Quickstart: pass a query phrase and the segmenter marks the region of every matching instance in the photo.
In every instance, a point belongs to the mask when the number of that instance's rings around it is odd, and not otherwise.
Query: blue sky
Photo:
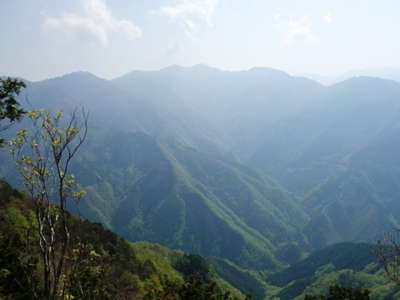
[[[156,70],[172,64],[187,66],[202,63],[228,70],[243,70],[256,66],[277,68],[292,73],[340,74],[349,70],[376,67],[400,67],[400,40],[397,35],[400,24],[400,1],[394,0],[234,0],[9,0],[0,0],[0,7],[0,74],[12,76],[20,76],[32,80],[38,80],[75,71],[88,71],[105,78],[112,78],[134,70]]]

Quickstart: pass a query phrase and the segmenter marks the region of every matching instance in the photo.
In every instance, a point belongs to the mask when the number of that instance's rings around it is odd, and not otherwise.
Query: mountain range
[[[324,85],[330,85],[338,83],[354,77],[364,76],[365,77],[371,77],[385,79],[389,80],[400,81],[400,68],[396,67],[378,67],[380,68],[375,68],[357,69],[348,71],[340,75],[335,76],[333,75],[306,74],[299,75],[316,81]]]
[[[90,114],[88,137],[74,165],[74,173],[89,193],[78,209],[83,216],[103,224],[131,241],[145,240],[219,259],[226,259],[242,268],[271,272],[280,270],[301,260],[310,252],[338,242],[351,241],[371,241],[379,234],[397,225],[400,207],[396,198],[399,193],[400,165],[396,155],[400,146],[397,138],[400,124],[400,84],[394,81],[368,77],[352,78],[330,86],[302,77],[296,77],[275,69],[256,68],[241,72],[227,72],[201,65],[188,68],[174,66],[155,72],[136,71],[112,80],[104,80],[89,73],[79,72],[39,82],[30,82],[21,97],[21,102],[29,107],[70,110],[83,106]],[[1,175],[17,185],[17,179],[7,159],[3,154]]]

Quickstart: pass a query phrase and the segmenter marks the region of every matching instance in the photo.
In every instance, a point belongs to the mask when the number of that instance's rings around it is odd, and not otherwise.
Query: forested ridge
[[[88,134],[70,169],[86,193],[78,203],[70,203],[68,209],[72,213],[102,224],[103,228],[78,218],[90,230],[111,230],[122,236],[119,240],[140,252],[141,246],[158,243],[169,248],[201,255],[209,261],[213,280],[225,286],[233,286],[241,292],[228,288],[234,296],[241,297],[252,290],[254,299],[301,299],[308,295],[327,294],[332,284],[370,290],[371,298],[396,297],[397,287],[388,281],[371,248],[378,236],[398,226],[398,207],[399,178],[397,153],[400,116],[400,84],[393,81],[364,77],[355,78],[327,87],[305,78],[292,76],[278,70],[258,68],[243,72],[227,72],[199,65],[190,68],[172,67],[155,72],[134,72],[112,80],[105,80],[88,73],[75,73],[39,82],[29,82],[18,99],[28,99],[33,109],[45,107],[52,113],[62,109],[65,115],[82,106],[89,111]],[[22,191],[21,180],[7,152],[2,150],[0,176]],[[19,130],[30,126],[26,119],[2,132],[5,140],[11,140]],[[199,283],[194,281],[182,285],[160,280],[158,290],[176,289]],[[144,297],[143,283],[149,278],[140,279],[136,292]],[[213,292],[224,293],[207,282],[201,282]],[[186,280],[173,263],[168,262],[181,280]],[[11,207],[19,207],[23,201],[19,199]],[[21,208],[22,219],[27,217],[25,208]],[[146,240],[151,244],[131,244]],[[160,250],[164,255],[175,250]]]

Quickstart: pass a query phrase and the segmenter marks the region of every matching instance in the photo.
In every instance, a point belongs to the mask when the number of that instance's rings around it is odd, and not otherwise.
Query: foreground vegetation
[[[323,295],[327,296],[332,292],[337,293],[338,289],[331,289],[335,285],[341,287],[340,292],[348,294],[352,292],[365,296],[365,290],[369,291],[368,298],[353,298],[356,299],[397,299],[400,297],[400,287],[390,280],[380,264],[378,264],[375,256],[372,251],[372,245],[366,244],[340,243],[315,252],[305,259],[282,271],[267,277],[267,281],[275,286],[280,287],[275,296],[280,299],[304,299],[306,295]],[[349,299],[347,298],[328,298],[329,299]]]
[[[63,278],[61,283],[64,294],[63,299],[245,299],[243,295],[221,279],[216,276],[211,267],[204,259],[199,256],[171,250],[161,246],[144,242],[140,243],[130,243],[98,224],[73,216],[70,229],[71,235],[71,250],[68,254]],[[37,224],[33,210],[34,206],[32,199],[11,188],[7,183],[1,181],[0,186],[0,251],[0,299],[43,299],[43,289],[44,279],[41,272],[43,263],[34,228]]]

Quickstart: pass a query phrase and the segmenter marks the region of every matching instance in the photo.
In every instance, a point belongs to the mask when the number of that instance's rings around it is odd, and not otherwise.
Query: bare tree
[[[71,162],[85,140],[87,133],[88,114],[84,111],[73,111],[67,120],[64,120],[62,110],[53,114],[45,110],[34,110],[27,114],[33,125],[33,131],[29,132],[25,129],[18,131],[16,137],[9,142],[11,152],[16,159],[25,188],[34,201],[36,222],[37,222],[36,230],[43,267],[43,299],[64,299],[68,297],[64,284],[65,279],[67,258],[71,250],[70,221],[71,215],[66,211],[70,201],[79,201],[85,192],[75,181],[74,175],[70,173]]]

